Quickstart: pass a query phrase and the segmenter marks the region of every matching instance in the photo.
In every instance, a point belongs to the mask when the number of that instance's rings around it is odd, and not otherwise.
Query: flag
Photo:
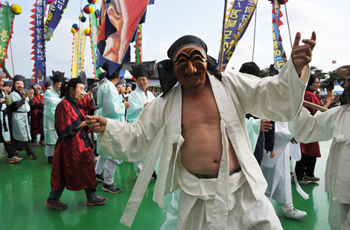
[[[124,56],[128,48],[130,41],[131,41],[138,24],[147,7],[149,0],[102,0],[100,14],[101,25],[99,25],[98,34],[97,67],[101,66],[107,60],[109,64],[109,72],[112,73],[122,64]]]
[[[91,34],[91,45],[92,55],[94,70],[94,75],[97,76],[99,75],[101,71],[97,68],[97,52],[96,54],[97,46],[98,27],[97,14],[98,13],[96,10],[95,12],[89,15],[89,19]]]
[[[223,65],[227,65],[233,54],[238,43],[243,36],[249,24],[256,7],[258,0],[251,0],[241,1],[237,0],[231,3],[232,7],[228,10],[229,12],[226,23],[224,32],[223,61]],[[221,54],[219,51],[219,63],[220,61]]]
[[[9,76],[8,72],[6,72],[5,64],[5,60],[7,57],[7,51],[9,43],[10,40],[12,36],[13,30],[12,31],[13,21],[15,16],[11,8],[7,5],[3,4],[0,8],[0,67],[4,69],[6,74]]]
[[[280,5],[279,0],[273,0],[272,5],[272,18],[273,18],[272,22],[273,26],[272,27],[273,39],[274,59],[274,66],[277,71],[280,72],[287,60],[285,52],[282,43],[282,38],[280,34],[279,27],[283,24],[281,20],[279,19],[283,16],[280,9]]]
[[[53,33],[56,28],[60,22],[60,21],[69,1],[70,0],[56,0],[51,4],[50,5],[49,12],[47,18],[45,22],[45,29],[46,41],[50,41],[50,40],[53,35]]]

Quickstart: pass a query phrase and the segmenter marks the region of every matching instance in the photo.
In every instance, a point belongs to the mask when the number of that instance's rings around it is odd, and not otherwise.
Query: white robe
[[[281,204],[287,204],[292,203],[291,179],[290,176],[290,157],[296,160],[300,160],[301,155],[300,146],[299,144],[293,144],[290,142],[293,137],[289,131],[287,122],[275,122],[275,143],[274,147],[275,157],[271,159],[269,154],[264,151],[263,159],[261,163],[261,168],[266,180],[268,184],[267,189],[265,193],[266,196],[275,200]]]
[[[128,97],[128,102],[130,102],[130,106],[127,110],[127,120],[132,124],[137,118],[141,112],[144,108],[144,104],[150,102],[155,99],[154,95],[148,90],[147,91],[147,97],[144,92],[145,91],[143,91],[137,87],[136,88],[136,89],[130,93],[130,94]]]
[[[10,127],[8,119],[8,117],[5,111],[7,107],[6,103],[3,103],[1,106],[1,111],[0,115],[2,134],[5,142],[7,142],[11,140],[10,133]],[[2,91],[1,91],[3,98],[4,100],[6,96],[4,92]],[[7,129],[7,131],[5,131],[4,123],[6,123]]]
[[[340,225],[347,224],[350,229],[350,175],[349,171],[350,165],[350,131],[349,127],[350,121],[350,107],[347,105],[343,105],[331,109],[326,112],[318,112],[313,116],[311,116],[308,110],[303,107],[299,116],[293,121],[289,123],[289,128],[296,140],[305,143],[310,143],[318,141],[325,141],[333,138],[328,157],[325,174],[325,191],[328,192],[331,201],[329,213],[329,221],[332,229],[340,229]]]
[[[263,198],[267,185],[260,168],[252,152],[245,122],[245,114],[250,113],[261,118],[277,121],[286,121],[293,120],[297,114],[302,104],[305,87],[309,76],[309,70],[306,66],[299,79],[292,62],[287,62],[279,76],[260,79],[251,75],[227,71],[222,74],[222,82],[208,73],[208,78],[211,85],[221,119],[220,124],[222,143],[228,143],[227,135],[235,151],[248,185],[256,200]],[[138,178],[121,221],[124,225],[131,226],[159,157],[160,161],[159,173],[154,192],[153,199],[160,207],[164,209],[164,195],[176,191],[180,186],[177,179],[179,171],[175,163],[184,140],[181,133],[182,90],[180,84],[171,90],[165,97],[158,97],[146,106],[134,123],[130,124],[107,119],[106,129],[100,136],[100,149],[118,159],[134,162],[146,157],[144,167]],[[229,185],[228,148],[224,147],[222,160],[220,166],[217,187],[224,188]],[[214,201],[223,201],[223,203],[214,205],[213,213],[219,212],[228,213],[229,209],[228,205],[228,189],[218,189]],[[221,222],[226,223],[226,220],[212,220],[216,223]]]

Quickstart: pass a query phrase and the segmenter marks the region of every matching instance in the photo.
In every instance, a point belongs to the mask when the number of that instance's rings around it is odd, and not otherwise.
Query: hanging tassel
[[[293,174],[295,183],[297,192],[306,200],[310,199],[309,198],[309,194],[308,194],[302,190],[302,189],[299,183],[298,182],[295,170],[294,164],[292,162],[294,160],[291,160],[291,162],[293,169],[294,167]]]

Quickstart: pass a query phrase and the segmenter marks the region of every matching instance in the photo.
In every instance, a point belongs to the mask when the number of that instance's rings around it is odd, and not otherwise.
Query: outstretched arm
[[[305,45],[300,45],[301,36],[300,32],[297,32],[293,46],[291,55],[294,66],[297,73],[300,76],[301,72],[306,65],[311,62],[312,58],[312,52],[316,44],[316,33],[313,31],[310,39],[302,39],[303,44]]]

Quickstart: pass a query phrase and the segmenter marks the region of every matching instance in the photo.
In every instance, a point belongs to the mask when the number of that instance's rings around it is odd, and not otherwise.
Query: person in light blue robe
[[[149,77],[154,73],[144,64],[141,64],[136,66],[132,66],[133,71],[129,71],[136,80],[137,86],[135,90],[131,92],[127,99],[130,103],[130,108],[127,109],[127,119],[131,124],[134,123],[137,118],[142,111],[147,105],[150,102],[155,98],[153,94],[147,89],[149,81]],[[133,163],[138,176],[142,169],[145,159],[145,158],[139,161]],[[154,179],[158,178],[155,171],[152,176],[153,180]]]
[[[114,73],[110,74],[108,70],[108,66],[106,62],[102,67],[107,72],[103,84],[100,85],[97,91],[96,106],[96,113],[101,116],[120,121],[125,121],[123,119],[125,115],[125,109],[129,107],[130,103],[122,101],[115,85],[119,82],[119,72],[117,69]],[[96,177],[97,181],[104,182],[101,190],[112,193],[119,193],[122,191],[114,185],[114,175],[116,170],[117,160],[112,158],[105,153],[99,150],[98,140],[97,143],[97,152],[100,156],[96,163],[95,169]],[[104,175],[101,174],[104,168]],[[99,134],[97,139],[99,139]]]
[[[53,83],[52,87],[45,92],[44,97],[45,104],[44,107],[44,123],[43,127],[46,146],[45,150],[45,154],[48,158],[48,163],[52,163],[55,145],[58,138],[54,124],[55,124],[55,113],[57,105],[61,102],[60,93],[61,86],[64,81],[64,73],[57,71],[52,71],[53,77],[52,75],[51,79]]]
[[[15,151],[18,149],[23,147],[25,149],[29,159],[34,160],[36,159],[36,155],[30,145],[31,137],[30,127],[28,119],[28,112],[30,112],[30,107],[29,103],[30,97],[32,97],[34,93],[34,90],[28,91],[24,91],[24,85],[25,77],[21,75],[16,75],[13,80],[14,84],[13,91],[9,96],[11,101],[10,107],[12,123],[12,127],[11,127],[13,135],[13,144]]]

